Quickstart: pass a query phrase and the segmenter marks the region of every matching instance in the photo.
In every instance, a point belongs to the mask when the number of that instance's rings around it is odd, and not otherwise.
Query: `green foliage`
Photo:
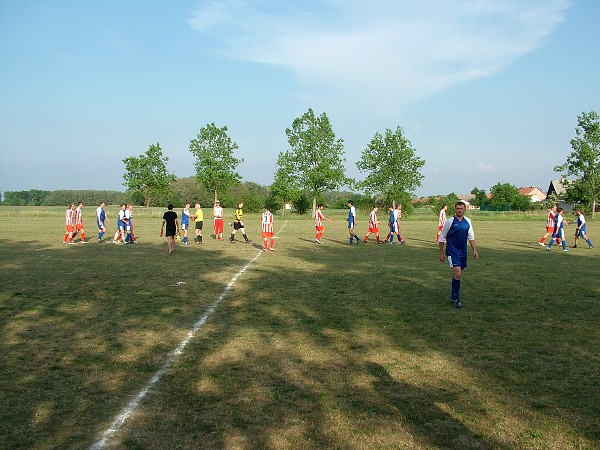
[[[136,193],[144,196],[146,206],[155,206],[164,203],[169,197],[171,192],[170,187],[171,183],[175,181],[175,176],[167,171],[166,164],[169,158],[163,155],[159,142],[150,146],[146,153],[137,157],[130,157],[123,159],[125,165],[124,184],[130,194]]]
[[[498,183],[491,188],[492,197],[489,202],[490,207],[497,210],[515,210],[526,211],[532,209],[532,204],[530,199],[526,196],[520,194],[518,188],[508,183]]]
[[[213,123],[211,123],[201,129],[196,138],[191,140],[189,146],[189,150],[196,157],[195,166],[197,179],[205,189],[210,190],[213,194],[213,201],[221,196],[220,200],[222,201],[228,188],[232,186],[237,185],[241,182],[241,177],[236,171],[237,166],[244,161],[235,157],[234,153],[239,147],[227,134],[228,128],[225,126],[219,128]]]
[[[285,130],[291,150],[279,154],[277,161],[278,169],[276,175],[276,182],[275,191],[283,193],[305,190],[313,197],[313,212],[316,207],[316,198],[327,189],[336,189],[350,181],[345,175],[343,139],[336,139],[327,115],[323,113],[317,118],[311,108],[305,114],[293,121],[292,127]]]
[[[305,193],[303,193],[293,202],[294,210],[297,214],[302,215],[307,214],[311,206],[311,202],[308,197]]]
[[[73,202],[76,203],[81,201],[86,205],[97,205],[103,201],[108,205],[126,203],[130,201],[130,196],[122,192],[117,191],[95,190],[59,190],[51,191],[32,190],[28,191],[15,191],[17,192],[8,191],[4,192],[5,200],[2,204],[4,206],[65,206]]]
[[[555,171],[578,177],[578,179],[566,185],[568,197],[570,201],[589,203],[594,211],[600,194],[600,120],[597,112],[593,111],[578,116],[578,125],[576,129],[576,137],[571,140],[572,153],[567,157],[567,161],[562,165],[555,167]]]
[[[409,140],[405,137],[401,128],[397,127],[395,132],[386,128],[384,136],[377,132],[366,149],[362,153],[361,160],[356,164],[359,170],[368,174],[364,181],[357,183],[358,187],[365,190],[369,195],[380,195],[384,197],[384,201],[390,205],[400,203],[407,208],[412,198],[414,189],[420,186],[424,176],[419,172],[426,162],[415,155],[415,150]]]
[[[43,205],[45,200],[50,193],[50,191],[46,191],[34,189],[33,190],[23,191],[4,191],[4,200],[1,205],[10,206],[38,206]]]
[[[472,204],[479,207],[484,206],[489,204],[489,200],[485,191],[481,189],[481,190],[476,187],[475,186],[471,192],[471,194],[475,196],[474,197],[471,201]]]

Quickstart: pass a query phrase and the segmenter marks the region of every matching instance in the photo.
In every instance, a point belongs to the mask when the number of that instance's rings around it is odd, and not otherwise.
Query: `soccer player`
[[[163,233],[165,230],[165,224],[166,226],[166,231],[165,235],[167,240],[167,244],[168,254],[174,253],[175,236],[179,234],[179,223],[177,214],[173,210],[173,206],[174,205],[170,204],[167,206],[168,210],[164,214],[160,233],[160,237],[163,237]]]
[[[133,243],[133,233],[132,214],[133,206],[129,203],[124,210],[124,219],[123,221],[125,225],[125,236],[124,243],[129,244]]]
[[[274,243],[273,220],[273,215],[270,211],[270,207],[266,206],[262,215],[262,234],[265,252],[274,251]]]
[[[201,208],[199,203],[197,202],[195,205],[196,213],[192,216],[195,223],[195,227],[196,243],[201,244],[203,241],[202,235],[203,221],[203,211]]]
[[[125,233],[126,221],[125,214],[126,204],[121,204],[117,219],[117,231],[116,231],[113,239],[113,243],[118,244],[122,242],[125,243],[124,238],[125,240]]]
[[[332,220],[324,216],[322,212],[324,206],[323,204],[319,204],[315,214],[316,242],[317,244],[321,244],[321,239],[325,231],[325,227],[323,225],[323,220],[328,220],[326,221],[332,222]]]
[[[443,226],[447,220],[446,212],[448,208],[448,205],[444,204],[442,208],[439,213],[438,222],[438,231],[436,237],[436,242],[438,242],[440,237]]]
[[[473,227],[470,219],[464,216],[466,209],[466,204],[462,201],[458,201],[455,206],[455,215],[446,221],[443,227],[438,241],[439,249],[439,260],[445,263],[446,256],[450,267],[452,268],[451,303],[457,308],[461,308],[462,304],[460,298],[460,287],[462,276],[462,272],[467,266],[467,240],[473,250],[473,255],[477,260],[478,254]]]
[[[138,243],[135,239],[133,220],[132,221],[133,215],[133,205],[128,203],[126,212],[126,216],[128,220],[130,233],[130,243]]]
[[[381,243],[378,225],[381,223],[377,219],[378,206],[374,206],[369,216],[369,225],[368,232],[364,238],[363,242],[367,244],[370,234],[374,233],[376,235],[376,239],[377,243]]]
[[[556,242],[561,241],[563,250],[564,252],[568,252],[565,236],[564,227],[565,222],[563,216],[564,211],[563,208],[559,207],[556,214],[554,218],[555,222],[554,229],[552,236],[554,239],[550,241],[549,245],[546,248],[549,252],[556,239]]]
[[[75,232],[73,235],[73,239],[80,231],[81,235],[81,243],[83,244],[87,243],[85,240],[85,234],[83,220],[82,212],[83,202],[79,201],[77,207],[75,211]]]
[[[546,232],[540,240],[539,243],[540,246],[545,246],[545,241],[548,236],[552,236],[554,232],[555,220],[556,213],[557,209],[557,205],[555,203],[548,212],[547,221]],[[559,244],[560,243],[559,239],[556,239],[556,243]]]
[[[184,209],[182,211],[181,224],[181,228],[183,231],[183,237],[182,241],[183,245],[189,245],[188,242],[188,233],[190,218],[190,214],[189,207],[190,209],[190,204],[188,201],[185,205]]]
[[[396,208],[396,212],[397,230],[398,245],[402,244],[406,244],[406,242],[402,237],[401,232],[400,221],[403,217],[402,209],[402,205],[398,204]]]
[[[96,210],[96,215],[97,225],[99,230],[97,242],[101,242],[103,236],[107,230],[105,223],[105,221],[109,223],[109,219],[108,219],[104,209],[105,205],[105,202],[101,202],[99,206]]]
[[[232,230],[230,238],[230,242],[233,243],[235,242],[235,235],[238,229],[240,230],[244,239],[246,243],[250,243],[250,242],[246,234],[244,225],[243,220],[243,211],[242,209],[244,204],[241,200],[237,205],[237,207],[234,212],[233,230]]]
[[[576,218],[577,228],[575,234],[575,240],[573,248],[577,248],[577,245],[580,237],[584,239],[587,243],[590,249],[593,248],[593,244],[591,240],[587,237],[586,230],[587,232],[587,227],[584,215],[582,214],[581,209],[577,208],[576,211]]]
[[[349,241],[349,245],[353,245],[353,239],[356,239],[358,245],[360,242],[360,240],[354,231],[355,226],[356,222],[356,211],[352,200],[349,200],[347,204],[349,208],[348,219],[348,223]]]
[[[223,209],[220,204],[220,200],[216,200],[213,209],[214,226],[215,240],[223,240],[223,231],[224,226],[223,215]]]
[[[75,204],[71,203],[66,211],[65,216],[66,233],[64,234],[63,244],[73,244],[74,221],[74,205]]]
[[[389,216],[388,224],[389,228],[389,232],[385,239],[385,243],[393,244],[394,235],[396,234],[399,245],[402,241],[399,230],[399,210],[394,208],[390,206],[388,209],[390,215]]]

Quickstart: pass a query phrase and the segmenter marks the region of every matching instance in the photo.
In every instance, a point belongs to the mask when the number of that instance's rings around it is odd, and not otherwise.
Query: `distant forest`
[[[34,189],[25,191],[3,191],[1,206],[64,206],[81,201],[88,206],[97,205],[103,201],[108,205],[117,205],[123,203],[132,203],[136,205],[144,205],[144,198],[124,192],[105,190],[56,190],[52,191]],[[234,207],[238,200],[243,200],[245,204],[244,211],[251,212],[261,211],[267,203],[272,209],[280,209],[284,205],[276,203],[270,195],[270,188],[253,182],[243,182],[235,186],[230,187],[228,191],[220,194],[221,204],[225,207]],[[183,207],[186,201],[192,203],[198,202],[204,207],[213,205],[213,194],[200,186],[195,177],[177,179],[172,185],[168,203],[173,203],[175,207]],[[352,198],[357,206],[364,203],[367,208],[373,201],[363,195],[345,191],[331,191],[323,194],[319,201],[332,208],[345,208],[348,200]],[[298,212],[304,213],[310,205],[310,199],[302,197],[294,203],[294,209]]]

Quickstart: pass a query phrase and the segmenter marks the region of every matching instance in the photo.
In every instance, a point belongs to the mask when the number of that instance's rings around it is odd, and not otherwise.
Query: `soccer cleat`
[[[321,241],[318,239],[317,239],[314,241],[318,244],[321,244]]]
[[[87,242],[88,241],[83,241],[82,239],[81,244],[86,244]]]
[[[547,252],[548,251],[551,251],[551,248],[550,247],[546,247]]]
[[[462,304],[458,298],[454,304],[455,307],[458,308],[462,308],[463,305]]]
[[[270,252],[274,252],[274,248],[270,248],[269,250]]]
[[[539,242],[537,243],[541,246],[545,246],[545,243],[543,242]]]
[[[571,247],[573,248],[577,248],[577,245],[576,244]]]
[[[569,252],[569,250],[565,248],[564,250],[563,248],[563,252]]]

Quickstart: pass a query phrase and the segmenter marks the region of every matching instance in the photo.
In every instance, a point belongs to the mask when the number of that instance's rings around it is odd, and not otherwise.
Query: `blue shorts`
[[[354,229],[354,222],[348,222],[348,229]]]
[[[460,267],[461,269],[465,269],[467,266],[467,256],[447,255],[447,257],[448,263],[450,268],[456,267]]]
[[[97,225],[100,230],[104,228],[105,229],[106,227],[104,223],[105,222],[101,222],[97,221]]]
[[[578,235],[583,239],[586,234],[586,224],[584,224],[580,229],[578,233]]]

